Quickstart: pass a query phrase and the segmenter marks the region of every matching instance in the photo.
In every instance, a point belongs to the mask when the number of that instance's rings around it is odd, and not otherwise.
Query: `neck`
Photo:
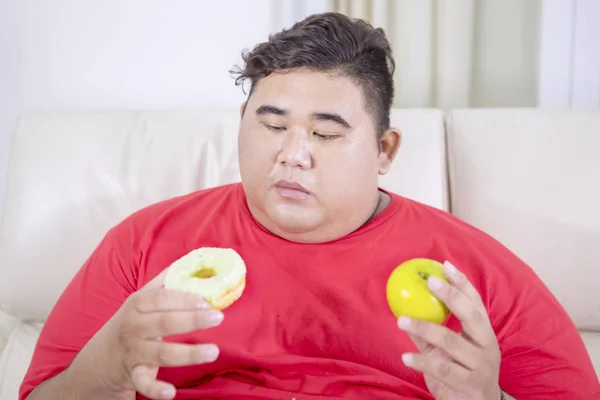
[[[366,222],[370,221],[383,211],[389,204],[391,200],[391,198],[387,193],[380,191],[379,190],[379,195],[377,204],[372,214]]]
[[[372,211],[368,214],[368,218],[360,220],[354,215],[351,222],[357,225],[348,227],[348,221],[344,220],[342,224],[325,221],[321,226],[315,226],[313,230],[302,230],[290,231],[286,225],[280,226],[276,220],[265,210],[261,208],[256,208],[249,202],[247,196],[244,200],[250,213],[256,222],[274,235],[286,240],[299,243],[320,243],[327,242],[338,239],[359,228],[373,219],[383,211],[391,202],[391,196],[378,189],[376,200],[372,204]]]

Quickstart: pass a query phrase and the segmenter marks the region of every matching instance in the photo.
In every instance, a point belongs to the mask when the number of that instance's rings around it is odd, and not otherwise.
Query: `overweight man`
[[[244,53],[244,64],[237,72],[237,83],[249,82],[251,89],[240,113],[239,158],[242,182],[208,189],[166,200],[137,211],[109,231],[66,288],[47,319],[20,391],[20,400],[189,399],[450,399],[481,400],[520,399],[600,399],[600,386],[582,340],[566,312],[532,270],[496,240],[451,215],[379,188],[378,176],[387,173],[401,143],[400,131],[390,126],[394,61],[384,31],[336,13],[313,15]],[[164,270],[177,259],[199,247],[234,248],[247,266],[246,288],[238,300],[222,312],[209,306],[200,296],[164,288]],[[430,258],[444,264],[445,280],[430,276],[428,288],[452,313],[442,325],[417,318],[394,317],[386,301],[386,280],[395,266],[414,258]]]

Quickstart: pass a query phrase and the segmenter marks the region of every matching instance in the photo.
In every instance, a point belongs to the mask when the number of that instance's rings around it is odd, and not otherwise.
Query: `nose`
[[[278,162],[293,167],[303,169],[308,169],[312,167],[312,157],[311,144],[307,134],[305,132],[288,130],[285,135],[278,157]]]

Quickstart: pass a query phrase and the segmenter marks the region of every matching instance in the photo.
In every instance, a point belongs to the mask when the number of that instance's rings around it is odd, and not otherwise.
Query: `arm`
[[[571,319],[553,295],[532,269],[507,250],[499,246],[494,246],[487,252],[494,258],[495,270],[482,288],[487,292],[486,300],[490,318],[496,332],[502,355],[500,374],[500,388],[520,400],[547,397],[566,399],[583,399],[600,398],[600,386],[587,351],[579,333]]]
[[[52,399],[73,400],[87,399],[90,400],[135,400],[135,392],[133,392],[123,395],[108,391],[101,383],[94,380],[95,375],[90,368],[90,364],[74,362],[71,366],[56,376],[47,380],[35,388],[27,398],[27,400],[48,400]]]
[[[510,393],[520,399],[554,398],[557,394],[562,399],[577,399],[598,398],[600,387],[586,350],[577,331],[558,304],[530,270],[530,276],[521,273],[520,279],[528,285],[538,287],[518,288],[519,292],[508,289],[509,296],[508,301],[504,301],[502,292],[497,290],[492,298],[498,305],[490,307],[485,305],[479,293],[466,276],[447,262],[443,268],[448,284],[435,277],[429,277],[428,284],[434,295],[446,304],[453,315],[447,327],[426,321],[404,317],[398,320],[399,327],[407,332],[419,350],[417,354],[406,353],[402,355],[403,362],[408,366],[423,373],[427,387],[436,398],[482,398],[493,400],[512,398],[505,393]],[[498,326],[488,316],[495,314],[511,318]],[[480,269],[488,273],[486,281],[495,283],[500,279],[489,269]],[[537,309],[549,300],[555,305]],[[531,294],[536,301],[527,300]],[[530,311],[541,312],[538,316]]]
[[[113,243],[119,240],[118,231],[112,230],[103,240],[66,288],[47,319],[37,343],[31,363],[20,388],[19,399],[38,400],[56,398],[66,399],[87,398],[115,398],[101,394],[102,382],[96,382],[92,364],[83,357],[75,358],[82,348],[111,317],[120,307],[128,296],[135,290],[134,277],[130,267],[121,261],[121,257]]]
[[[133,248],[127,234],[116,238],[113,230],[105,239],[69,285],[52,311],[38,341],[32,362],[21,387],[19,399],[38,400],[60,399],[133,400],[137,392],[147,398],[168,400],[176,395],[174,384],[156,379],[159,367],[182,367],[212,362],[218,357],[218,346],[208,343],[179,343],[161,339],[171,336],[214,327],[221,323],[224,314],[211,308],[202,298],[192,294],[164,289],[165,269],[147,283],[135,291],[138,269],[136,263],[128,261]],[[119,252],[115,246],[123,246]]]

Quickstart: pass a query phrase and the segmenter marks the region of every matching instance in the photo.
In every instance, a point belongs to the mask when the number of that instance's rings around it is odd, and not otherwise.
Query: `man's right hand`
[[[186,366],[212,362],[218,357],[219,349],[215,344],[187,344],[163,342],[162,337],[218,326],[223,321],[223,313],[213,309],[203,300],[195,295],[168,290],[163,287],[164,271],[138,292],[131,295],[114,315],[97,333],[80,352],[70,368],[75,368],[83,364],[86,371],[92,370],[105,388],[117,398],[133,398],[136,391],[150,399],[172,399],[175,395],[175,387],[171,384],[156,379],[159,367],[168,366]]]

